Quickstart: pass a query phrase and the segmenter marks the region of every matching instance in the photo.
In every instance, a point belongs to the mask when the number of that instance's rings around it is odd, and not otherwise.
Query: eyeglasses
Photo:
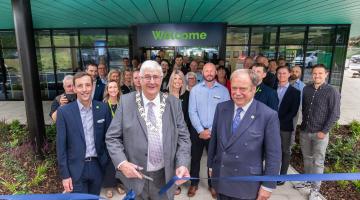
[[[145,81],[150,82],[152,78],[154,81],[154,82],[158,82],[162,77],[163,76],[153,75],[154,76],[149,75],[145,75],[145,76],[140,77],[143,78]]]

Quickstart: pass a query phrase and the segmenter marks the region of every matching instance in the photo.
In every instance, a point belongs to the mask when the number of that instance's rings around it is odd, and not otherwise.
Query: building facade
[[[62,81],[64,76],[84,69],[85,65],[90,62],[98,63],[103,62],[111,69],[123,69],[122,58],[136,58],[141,61],[145,59],[153,59],[160,49],[164,50],[166,58],[173,59],[178,53],[193,59],[209,61],[216,59],[224,59],[228,68],[234,69],[241,66],[246,56],[255,56],[261,54],[271,59],[285,58],[289,66],[300,64],[303,68],[303,81],[307,83],[311,80],[310,72],[311,66],[320,63],[324,63],[330,72],[328,82],[340,90],[341,88],[350,28],[348,24],[327,25],[274,25],[264,26],[257,25],[223,26],[223,42],[219,44],[193,43],[180,44],[167,43],[159,45],[155,43],[143,45],[139,43],[141,35],[138,27],[124,28],[101,28],[61,29],[34,29],[35,41],[39,74],[42,100],[51,100],[57,95],[63,92]],[[0,30],[0,58],[5,63],[1,64],[0,77],[0,101],[15,100],[23,100],[22,83],[22,76],[14,30]],[[186,39],[187,35],[181,38]],[[176,29],[177,24],[173,24]],[[211,37],[207,38],[211,42]]]

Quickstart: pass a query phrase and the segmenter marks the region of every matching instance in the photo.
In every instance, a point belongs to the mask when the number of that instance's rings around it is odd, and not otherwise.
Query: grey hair
[[[140,76],[144,76],[145,71],[155,71],[160,72],[160,75],[163,76],[162,68],[158,62],[151,60],[146,60],[146,61],[142,63],[140,70]]]
[[[189,75],[190,76],[194,76],[196,80],[197,78],[197,74],[194,72],[190,72],[192,71],[188,72],[185,76],[186,82],[188,82]]]
[[[259,82],[259,77],[253,70],[249,69],[238,69],[234,71],[231,75],[230,80],[231,80],[236,76],[244,75],[244,74],[248,75],[250,79],[252,84],[254,85],[252,86],[257,86]]]
[[[69,80],[73,81],[73,75],[66,75],[63,80],[63,82],[62,80],[64,86],[65,82],[65,81]]]

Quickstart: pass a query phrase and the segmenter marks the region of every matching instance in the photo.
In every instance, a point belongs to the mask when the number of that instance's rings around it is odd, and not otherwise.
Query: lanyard
[[[112,108],[111,103],[110,105],[110,101],[108,101],[108,105],[109,105],[111,112],[113,118],[115,114],[115,113]]]

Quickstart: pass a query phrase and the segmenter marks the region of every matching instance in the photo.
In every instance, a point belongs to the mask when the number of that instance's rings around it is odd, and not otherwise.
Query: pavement
[[[341,115],[339,121],[340,124],[347,124],[355,119],[360,121],[360,108],[359,104],[360,94],[360,78],[353,78],[354,71],[349,70],[345,70],[341,96]],[[16,119],[25,124],[26,122],[25,105],[23,101],[0,101],[0,120],[5,120],[9,122]],[[306,199],[309,191],[303,190],[296,190],[292,187],[296,182],[287,182],[286,184],[277,188],[273,193],[270,199],[273,200],[301,200]],[[210,194],[207,189],[207,182],[204,180],[200,180],[199,189],[194,197],[191,198],[187,197],[187,190],[189,186],[188,183],[182,186],[182,193],[174,198],[178,200],[192,199],[197,200],[212,199]],[[48,114],[50,109],[51,101],[43,101],[43,108],[45,123],[49,124],[53,123]],[[206,154],[204,154],[202,160],[200,177],[206,177]],[[121,196],[114,191],[114,197],[111,199],[121,199]],[[290,174],[298,173],[290,166],[289,172]],[[105,197],[105,189],[103,189],[101,195]]]

